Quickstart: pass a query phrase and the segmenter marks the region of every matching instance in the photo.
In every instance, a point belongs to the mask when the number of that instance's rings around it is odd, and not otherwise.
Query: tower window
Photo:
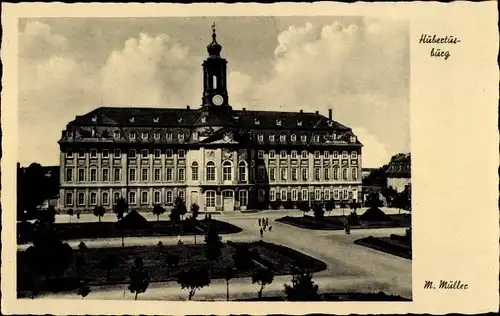
[[[260,125],[260,120],[257,118],[254,119],[254,124],[256,125]]]
[[[302,121],[298,120],[297,122],[297,126],[302,126]]]
[[[276,124],[277,126],[281,126],[282,124],[282,122],[279,118],[277,121],[276,119]]]
[[[215,75],[212,77],[213,83],[213,89],[217,89],[217,77]]]

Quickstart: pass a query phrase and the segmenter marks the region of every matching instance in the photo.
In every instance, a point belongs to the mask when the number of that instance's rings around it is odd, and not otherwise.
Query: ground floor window
[[[166,204],[170,204],[173,203],[173,192],[171,191],[167,191],[166,194]]]
[[[292,201],[297,201],[297,191],[296,189],[292,189],[291,193],[291,197]]]
[[[265,191],[263,189],[259,189],[258,194],[258,200],[259,202],[263,202],[265,199]]]
[[[159,204],[161,203],[161,199],[160,196],[161,196],[159,191],[155,191],[154,194],[154,202],[155,204]]]
[[[135,191],[131,191],[130,193],[129,191],[129,203],[133,205],[137,204],[136,203],[136,193]]]
[[[325,189],[324,192],[324,199],[325,201],[329,201],[330,199],[330,191],[329,189]]]
[[[73,192],[66,192],[66,205],[70,206],[73,205]]]
[[[207,191],[206,194],[206,207],[215,207],[215,191]]]
[[[239,191],[239,196],[240,206],[247,206],[248,204],[248,191],[246,190],[243,190]]]
[[[95,192],[90,192],[90,205],[94,206],[97,205],[97,193]]]
[[[308,199],[308,190],[306,189],[302,189],[302,199],[303,201],[307,201]]]
[[[178,193],[178,197],[180,197],[184,202],[185,200],[185,192],[183,191],[179,191]]]
[[[85,193],[83,192],[79,192],[78,195],[78,205],[83,206],[81,205],[85,205]]]
[[[334,198],[335,200],[339,200],[339,191],[340,190],[336,189],[334,191]]]
[[[320,201],[321,199],[321,191],[318,189],[316,189],[315,192],[315,199],[316,201]]]
[[[282,189],[281,192],[281,201],[287,201],[287,191],[286,189]]]
[[[109,193],[107,192],[102,192],[102,204],[105,205],[109,205]]]
[[[273,189],[272,188],[269,192],[269,197],[270,201],[275,201],[276,199],[276,191]]]
[[[343,191],[343,199],[346,200],[348,199],[348,191],[349,190],[345,189]]]
[[[148,202],[148,192],[146,191],[142,191],[141,194],[141,204],[147,204]]]
[[[114,192],[114,204],[116,204],[118,200],[119,200],[121,195],[120,192]]]

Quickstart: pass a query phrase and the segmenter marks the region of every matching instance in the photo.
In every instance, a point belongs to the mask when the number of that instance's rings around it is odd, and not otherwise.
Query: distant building
[[[387,186],[391,187],[397,191],[397,192],[401,192],[405,189],[406,185],[411,183],[411,154],[402,154],[393,158],[389,164],[386,172],[387,180]]]
[[[378,169],[379,168],[362,168],[362,179],[364,179],[369,176],[372,172]]]
[[[42,209],[46,209],[51,205],[57,207],[59,196],[60,171],[59,166],[42,166],[43,173],[47,181],[47,194],[46,198],[40,207]],[[28,167],[20,167],[18,162],[18,167],[20,171],[21,178],[18,177],[18,181],[22,180],[22,175],[24,175]],[[20,187],[17,188],[20,190]]]

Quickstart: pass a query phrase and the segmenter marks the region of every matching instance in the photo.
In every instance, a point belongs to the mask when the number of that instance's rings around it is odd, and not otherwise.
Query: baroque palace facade
[[[110,209],[119,197],[125,197],[131,209],[149,209],[158,204],[170,207],[177,196],[183,197],[188,207],[196,202],[202,211],[225,211],[268,208],[271,201],[291,202],[323,200],[357,201],[361,199],[361,144],[351,129],[332,120],[332,110],[325,116],[315,112],[283,112],[235,110],[229,104],[226,73],[227,61],[219,55],[222,48],[217,42],[214,29],[212,42],[207,46],[208,57],[203,64],[204,75],[202,105],[198,108],[160,108],[100,107],[69,122],[60,139],[60,179],[59,208],[90,212],[98,204]]]

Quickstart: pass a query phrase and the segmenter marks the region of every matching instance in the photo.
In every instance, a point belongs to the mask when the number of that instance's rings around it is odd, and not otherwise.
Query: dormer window
[[[178,133],[178,137],[179,141],[184,141],[184,134],[180,133],[179,135]]]
[[[201,119],[201,123],[206,123],[206,117],[202,117]]]
[[[270,150],[269,153],[269,155],[268,155],[270,159],[274,159],[275,157],[275,151],[274,150]]]
[[[258,137],[258,141],[262,142],[264,138],[263,134],[259,134]]]
[[[329,127],[332,127],[333,125],[333,121],[329,120],[327,124],[328,124]]]
[[[275,136],[276,135],[272,134],[270,135],[269,136],[269,141],[274,141],[275,140]]]
[[[350,139],[351,143],[355,143],[356,141],[356,136],[351,136]]]
[[[129,120],[130,123],[135,123],[135,117],[130,117]]]
[[[114,138],[117,139],[121,137],[121,135],[120,131],[114,131],[113,134]]]
[[[177,123],[181,123],[183,120],[183,119],[181,116],[180,119],[179,117],[177,121],[179,122]]]
[[[159,123],[159,117],[153,117],[153,123]]]
[[[314,135],[314,138],[315,142],[319,142],[320,138],[320,136],[318,135]]]
[[[172,140],[173,136],[174,135],[170,132],[168,132],[166,133],[166,137],[168,140]]]
[[[296,136],[297,135],[293,134],[291,136],[291,141],[294,142],[296,141]]]
[[[254,124],[256,125],[260,125],[260,120],[257,118],[254,119]]]
[[[302,121],[300,120],[297,121],[297,126],[302,126]]]
[[[280,135],[280,140],[281,142],[285,142],[286,140],[286,135]]]
[[[348,152],[347,151],[343,151],[342,153],[342,157],[343,159],[347,159],[348,157]]]
[[[135,132],[130,132],[129,135],[129,139],[131,140],[135,140],[136,136]]]
[[[337,138],[337,134],[335,133],[333,133],[333,140],[336,140]]]
[[[97,116],[93,116],[92,118],[92,122],[95,122],[93,123],[97,122]]]
[[[301,140],[302,142],[306,142],[307,140],[307,135],[301,135]]]
[[[283,125],[282,124],[282,121],[279,119],[276,120],[276,125],[279,126]]]
[[[353,159],[357,159],[357,152],[356,151],[352,151],[351,154],[351,158]]]
[[[154,132],[154,138],[155,140],[159,140],[161,137],[161,136],[159,132]]]
[[[192,137],[193,140],[198,140],[198,132],[193,132]]]
[[[149,135],[147,132],[142,132],[142,136],[141,134],[142,138],[143,139],[148,139]]]

